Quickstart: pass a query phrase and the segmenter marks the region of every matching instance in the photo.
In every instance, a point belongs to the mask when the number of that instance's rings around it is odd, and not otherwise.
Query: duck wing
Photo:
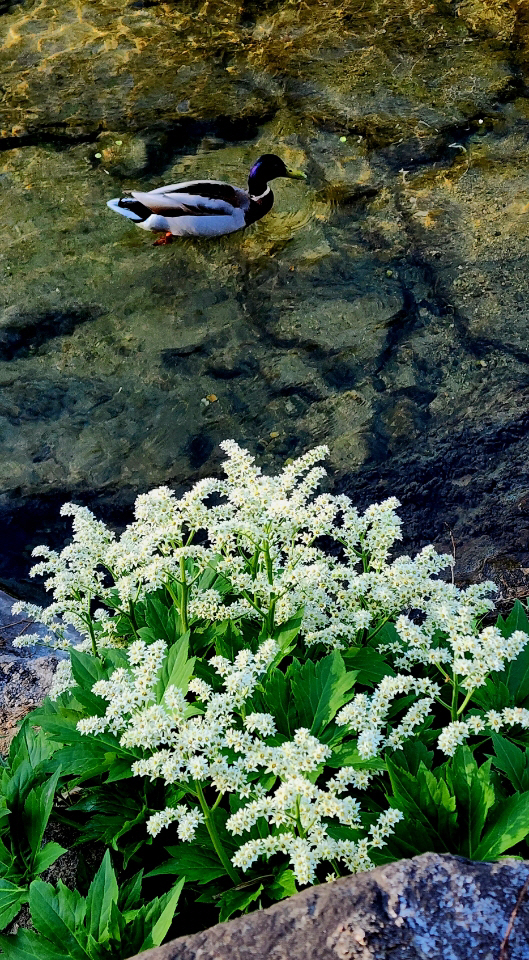
[[[195,180],[163,186],[148,193],[155,195],[163,194],[170,196],[181,193],[198,196],[205,200],[222,200],[236,208],[248,206],[249,197],[247,192],[228,183],[222,181],[206,180]]]
[[[131,191],[132,197],[155,214],[161,215],[167,218],[186,216],[232,216],[235,206],[225,200],[195,195],[180,191],[168,194],[164,192],[155,194]]]

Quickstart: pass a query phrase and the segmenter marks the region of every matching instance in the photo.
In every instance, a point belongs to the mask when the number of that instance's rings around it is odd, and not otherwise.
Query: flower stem
[[[225,869],[231,880],[237,885],[241,880],[224,849],[218,834],[211,811],[205,799],[201,784],[195,780],[195,785],[198,799],[204,816],[206,826],[215,850]]]
[[[185,557],[181,555],[180,559],[181,589],[181,600],[180,613],[182,624],[182,629],[184,633],[188,630],[187,607],[187,602],[188,588],[186,580]]]
[[[457,715],[459,716],[463,711],[467,705],[474,691],[473,687],[466,695],[462,704],[457,711]]]
[[[451,712],[452,716],[452,721],[456,721],[458,716],[458,703],[459,689],[457,681],[454,675],[453,681],[452,702]]]

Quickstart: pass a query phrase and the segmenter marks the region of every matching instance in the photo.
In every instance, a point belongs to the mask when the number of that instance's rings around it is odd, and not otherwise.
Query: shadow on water
[[[75,498],[119,526],[127,521],[135,495],[159,483],[183,486],[222,467],[218,443],[229,436],[249,447],[270,470],[322,441],[330,446],[330,465],[339,484],[364,501],[397,492],[411,522],[409,548],[432,538],[444,546],[448,527],[489,555],[509,554],[521,570],[529,561],[519,502],[525,502],[527,446],[523,430],[506,448],[493,443],[485,461],[467,451],[463,476],[454,459],[454,443],[472,451],[526,416],[529,222],[529,112],[525,71],[529,24],[521,6],[494,1],[426,4],[417,0],[360,1],[176,2],[101,0],[74,9],[67,0],[0,4],[0,58],[4,115],[0,132],[0,389],[0,582],[17,592],[28,592],[29,548],[42,541],[60,544],[68,532],[57,514],[62,501]],[[273,152],[308,173],[306,183],[275,180],[273,212],[245,232],[213,241],[185,240],[153,249],[152,238],[107,210],[106,200],[128,190],[206,176],[244,185],[251,164],[262,152]],[[429,482],[432,470],[452,492]],[[419,498],[421,523],[413,525],[413,509]],[[479,576],[469,560],[461,576]]]

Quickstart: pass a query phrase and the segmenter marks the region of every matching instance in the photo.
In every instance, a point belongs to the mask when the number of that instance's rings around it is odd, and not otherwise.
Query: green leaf
[[[275,629],[272,635],[280,648],[273,662],[273,666],[277,666],[280,661],[294,649],[296,641],[300,631],[304,611],[302,607],[288,620]]]
[[[495,766],[505,774],[512,784],[517,792],[523,792],[526,787],[524,775],[527,769],[527,761],[528,757],[527,750],[525,753],[504,737],[496,733],[492,733],[492,740],[493,746],[496,756],[493,761]]]
[[[39,787],[34,788],[30,791],[24,804],[22,820],[33,857],[38,854],[44,831],[49,819],[53,805],[57,784],[61,771],[59,767],[51,778]]]
[[[33,931],[20,928],[15,936],[0,936],[0,947],[8,960],[65,960],[64,951],[54,947],[45,939]]]
[[[266,891],[271,899],[279,901],[297,893],[297,889],[295,880],[295,876],[292,870],[285,865],[276,875],[272,883],[266,886]]]
[[[18,913],[23,903],[27,902],[28,898],[28,891],[26,887],[20,887],[4,878],[0,878],[0,930],[3,930],[15,917]]]
[[[156,688],[156,702],[161,703],[166,689],[170,686],[175,686],[185,694],[193,672],[195,658],[188,659],[190,633],[187,631],[172,645],[160,671],[160,676]]]
[[[226,875],[226,871],[215,851],[201,848],[194,845],[167,847],[167,851],[172,855],[172,859],[166,862],[146,875],[148,877],[166,874],[185,876],[188,882],[196,882],[200,884],[208,883],[212,880]]]
[[[301,666],[295,660],[288,672],[291,679],[292,689],[298,714],[313,735],[318,736],[332,720],[338,711],[350,698],[347,693],[353,685],[356,677],[356,673],[347,673],[342,656],[337,650],[316,663],[308,660]]]
[[[33,869],[35,876],[47,869],[63,854],[67,852],[67,850],[59,844],[55,842],[49,842],[37,853],[33,863]]]
[[[356,683],[369,686],[380,683],[385,676],[395,676],[395,672],[378,651],[370,647],[350,647],[343,655],[344,661],[348,670],[353,670],[357,672]]]
[[[386,761],[392,788],[391,803],[405,814],[405,832],[408,842],[406,856],[428,851],[439,852],[451,852],[451,834],[455,826],[455,799],[451,795],[447,784],[441,776],[437,777],[421,761],[416,775],[403,767],[396,757],[386,756]],[[399,841],[402,845],[402,834],[399,830]]]
[[[234,913],[244,911],[250,904],[258,899],[264,889],[262,883],[256,890],[251,892],[246,889],[242,889],[233,888],[227,891],[223,895],[218,901],[220,909],[219,916],[219,922],[224,922],[230,918]]]
[[[38,879],[33,881],[30,887],[30,910],[33,924],[39,933],[62,951],[63,956],[69,956],[75,960],[87,960],[88,954],[84,947],[86,937],[83,931],[75,929],[75,911],[71,909],[70,904],[64,897],[60,898],[51,884]]]
[[[70,654],[73,675],[76,682],[82,690],[90,691],[95,682],[105,677],[105,672],[99,659],[89,654],[80,652],[72,647]]]
[[[516,599],[505,624],[505,635],[508,639],[515,631],[520,630],[528,634],[529,634],[529,620],[522,604],[519,599]]]
[[[122,913],[136,908],[139,904],[141,896],[141,892],[143,877],[143,869],[141,869],[125,884],[120,888],[118,905]]]
[[[264,702],[264,712],[269,712],[273,714],[279,733],[291,738],[296,729],[291,729],[289,716],[290,688],[284,673],[277,668],[271,667],[268,672],[262,687],[262,695]]]
[[[344,742],[335,747],[330,757],[325,763],[330,767],[337,768],[344,766],[353,766],[357,769],[362,769],[385,770],[387,765],[381,757],[375,757],[368,759],[363,758],[359,753],[357,747],[357,739]]]
[[[179,638],[181,631],[181,623],[179,614],[174,606],[168,607],[159,600],[148,597],[145,602],[144,615],[147,626],[152,632],[153,640],[164,640],[170,648]]]
[[[179,898],[185,881],[183,876],[165,897],[160,898],[160,913],[152,928],[151,932],[147,937],[141,947],[139,952],[161,944],[171,925]]]
[[[488,860],[497,858],[525,838],[529,833],[529,790],[521,794],[516,794],[502,802],[499,815],[492,826],[485,834],[481,842],[473,852],[473,860]]]
[[[478,846],[488,813],[494,802],[495,796],[494,790],[490,780],[490,759],[479,768],[472,752],[467,746],[459,746],[456,751],[449,767],[451,783],[456,798],[459,826],[462,837],[461,851],[463,855],[471,859],[475,859],[475,852]]]
[[[117,903],[119,891],[115,874],[112,865],[108,848],[105,853],[101,864],[90,886],[86,900],[86,913],[89,933],[98,941],[103,939],[107,933],[107,929],[111,914],[112,903]]]

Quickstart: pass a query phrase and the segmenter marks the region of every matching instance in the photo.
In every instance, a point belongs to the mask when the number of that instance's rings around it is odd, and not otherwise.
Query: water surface
[[[123,523],[136,494],[162,482],[180,486],[220,468],[219,440],[233,436],[271,469],[319,442],[329,443],[333,476],[363,503],[394,492],[402,498],[414,545],[433,540],[444,545],[455,530],[462,575],[480,576],[499,563],[508,590],[521,589],[529,559],[523,515],[527,493],[527,286],[529,243],[529,109],[526,84],[529,23],[523,4],[489,0],[449,2],[366,0],[249,3],[205,2],[27,0],[1,4],[0,311],[0,517],[3,528],[0,581],[15,591],[25,590],[30,546],[64,536],[57,509],[67,498],[86,503],[108,518]],[[275,209],[246,232],[212,241],[180,241],[166,247],[107,209],[106,200],[128,190],[205,176],[244,185],[251,163],[263,152],[273,152],[306,171],[308,182],[274,181]]]

